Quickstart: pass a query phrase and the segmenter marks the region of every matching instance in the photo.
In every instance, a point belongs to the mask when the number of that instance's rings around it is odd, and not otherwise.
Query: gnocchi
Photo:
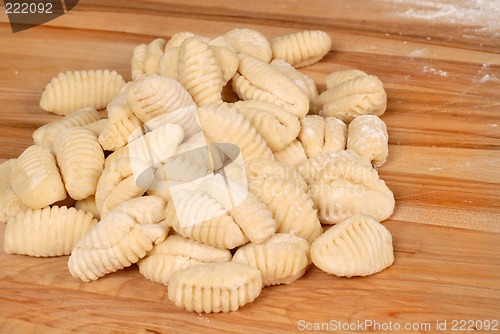
[[[39,257],[47,257],[67,255],[71,254],[74,245],[96,225],[97,221],[90,213],[72,208],[53,206],[40,209],[27,209],[9,218],[5,231],[4,240],[4,249],[6,253],[27,255]]]
[[[40,107],[45,110],[51,112],[61,115],[67,115],[72,112],[87,107],[91,107],[98,110],[103,109],[122,88],[125,84],[124,79],[114,71],[104,70],[91,70],[87,71],[80,71],[60,73],[55,77],[51,81],[45,88],[40,101]]]
[[[282,59],[296,68],[310,65],[315,63],[322,59],[330,50],[332,43],[330,36],[322,31],[315,31],[309,30],[278,37],[271,41],[271,45],[274,59]]]
[[[161,198],[154,196],[147,196],[129,200],[116,207],[108,216],[104,218],[92,229],[78,241],[74,247],[68,262],[68,267],[72,276],[86,282],[94,281],[107,274],[129,266],[145,256],[153,247],[153,245],[164,240],[168,233],[168,227],[158,223],[165,217],[165,203]]]
[[[306,240],[290,234],[277,233],[268,239],[261,244],[251,243],[244,245],[237,250],[232,259],[232,262],[248,265],[257,268],[261,273],[264,286],[283,284],[290,284],[303,276],[311,261],[309,256],[310,246]]]
[[[214,313],[236,311],[238,308],[250,303],[259,296],[262,288],[262,280],[260,271],[253,267],[231,262],[225,262],[223,263],[213,263],[200,266],[192,266],[185,269],[174,272],[170,279],[168,287],[168,297],[176,306],[185,308],[189,312],[197,312]]]
[[[156,244],[150,252],[142,259],[138,263],[140,272],[147,278],[154,282],[168,285],[170,278],[175,271],[181,270],[191,266],[212,263],[227,262],[231,260],[232,256],[229,250],[220,249],[177,235],[173,235],[166,238],[163,242]]]
[[[385,162],[388,155],[388,134],[386,125],[380,118],[374,115],[363,115],[357,117],[350,123],[348,133],[347,148],[355,151],[362,156],[366,157],[377,167],[381,166]]]
[[[69,196],[76,200],[80,200],[95,194],[98,181],[102,173],[104,166],[104,153],[95,136],[91,131],[80,127],[74,127],[62,131],[54,143],[54,151],[64,184]]]
[[[351,122],[356,116],[367,114],[372,114],[378,116],[382,115],[385,111],[387,102],[387,96],[382,82],[375,76],[364,73],[364,75],[356,71],[354,76],[347,75],[341,76],[340,74],[335,77],[335,80],[331,79],[331,83],[332,87],[319,95],[314,103],[315,109],[320,115],[325,117],[332,116],[336,117],[347,123]]]
[[[27,207],[34,209],[38,209],[46,207],[58,201],[64,200],[67,194],[58,169],[54,155],[48,150],[36,145],[32,145],[25,150],[16,161],[11,172],[11,184],[16,194]]]
[[[389,231],[381,224],[372,217],[360,214],[356,214],[332,227],[314,241],[311,246],[311,257],[314,264],[322,270],[332,275],[349,277],[356,276],[367,276],[381,271],[390,266],[394,260],[394,255],[392,243],[392,237]]]
[[[189,311],[213,313],[234,311],[257,298],[264,286],[292,283],[303,276],[311,263],[330,274],[345,277],[370,275],[383,270],[394,262],[391,233],[378,222],[390,217],[395,207],[394,195],[374,168],[384,163],[388,153],[387,127],[379,117],[385,111],[387,98],[382,81],[357,69],[332,72],[326,78],[326,91],[319,94],[314,80],[297,69],[316,63],[328,53],[332,44],[331,38],[322,31],[303,31],[269,40],[259,32],[246,28],[234,29],[212,39],[181,31],[167,40],[160,38],[134,48],[131,62],[131,82],[127,83],[114,71],[83,71],[60,73],[46,87],[39,102],[43,109],[66,116],[33,132],[34,145],[26,149],[21,155],[0,165],[0,220],[7,221],[4,245],[6,252],[42,257],[69,255],[68,270],[73,277],[89,282],[136,263],[145,278],[168,286],[168,299]],[[101,119],[97,110],[105,107],[108,117]],[[324,234],[322,224],[333,225]]]

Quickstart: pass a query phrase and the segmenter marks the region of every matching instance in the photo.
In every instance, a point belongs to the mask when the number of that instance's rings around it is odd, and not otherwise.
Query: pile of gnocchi
[[[89,282],[136,263],[144,278],[168,286],[168,298],[178,306],[194,312],[230,312],[255,300],[266,286],[292,283],[302,277],[312,263],[325,272],[340,277],[365,276],[380,272],[394,262],[391,233],[380,223],[391,216],[395,203],[393,194],[375,169],[385,163],[388,153],[387,125],[378,117],[385,112],[387,97],[382,83],[377,77],[354,69],[335,72],[326,76],[326,90],[319,95],[315,82],[299,70],[319,61],[331,50],[331,37],[323,31],[303,31],[269,40],[259,32],[251,29],[234,29],[218,37],[208,38],[188,32],[177,33],[167,41],[161,38],[135,48],[131,61],[132,81],[127,82],[117,73],[108,69],[59,73],[45,88],[40,101],[41,109],[64,116],[41,127],[33,133],[34,143],[18,157],[0,164],[0,219],[5,222],[4,249],[7,253],[43,257],[69,255],[68,268],[74,278]],[[102,119],[98,111],[104,108],[108,117]]]

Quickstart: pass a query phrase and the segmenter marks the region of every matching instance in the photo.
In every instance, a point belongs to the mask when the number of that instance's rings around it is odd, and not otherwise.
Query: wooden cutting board
[[[167,288],[144,279],[134,266],[89,283],[83,283],[71,277],[67,269],[67,257],[41,259],[0,253],[0,331],[4,333],[93,332],[213,333],[228,332],[294,332],[324,323],[332,330],[350,324],[352,331],[396,329],[407,332],[437,332],[446,320],[446,331],[461,328],[460,320],[480,320],[484,322],[467,322],[465,328],[487,326],[485,320],[500,321],[500,35],[498,2],[475,0],[420,1],[402,0],[323,1],[289,0],[272,1],[172,0],[109,1],[83,0],[69,13],[40,27],[12,34],[2,6],[0,16],[0,159],[16,158],[32,142],[31,133],[39,126],[58,117],[38,108],[40,95],[46,83],[60,71],[110,68],[130,79],[130,59],[134,45],[185,30],[212,37],[234,28],[247,27],[259,30],[269,38],[305,29],[320,29],[329,33],[333,40],[332,50],[321,63],[303,69],[324,90],[324,75],[338,69],[357,68],[376,75],[384,82],[388,95],[388,108],[382,118],[387,124],[390,136],[389,159],[379,172],[396,196],[396,211],[384,224],[393,234],[396,260],[391,268],[370,277],[345,279],[327,275],[313,266],[303,278],[291,285],[266,288],[255,302],[229,314],[198,315],[176,308],[166,297]],[[0,224],[0,249],[2,244],[5,224]]]

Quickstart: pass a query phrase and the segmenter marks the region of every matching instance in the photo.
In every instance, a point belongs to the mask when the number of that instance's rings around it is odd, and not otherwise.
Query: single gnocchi
[[[386,161],[388,154],[388,134],[386,125],[380,118],[374,115],[363,115],[356,118],[350,123],[348,133],[347,148],[355,151],[362,156],[366,157],[377,167],[381,166]]]
[[[80,200],[95,194],[98,181],[103,171],[104,165],[104,153],[95,135],[89,130],[79,127],[74,127],[62,131],[54,143],[54,150],[56,158],[66,190],[71,197],[76,200]]]
[[[145,124],[152,130],[167,123],[173,123],[172,120],[176,118],[176,124],[181,125],[186,133],[192,134],[198,131],[195,105],[190,95],[178,81],[165,77],[157,75],[147,75],[132,83],[127,93],[129,106],[134,114]]]
[[[274,155],[263,138],[258,134],[256,130],[247,119],[232,107],[223,104],[221,105],[210,105],[199,108],[198,114],[202,129],[208,141],[215,143],[219,142],[226,143],[230,143],[236,145],[240,148],[243,159],[247,162],[259,157],[270,158]]]
[[[233,89],[242,100],[257,100],[275,104],[295,116],[301,118],[305,116],[309,109],[309,100],[306,94],[288,77],[276,68],[261,60],[246,54],[240,53],[239,55],[240,61],[238,71],[233,78],[232,83]]]
[[[314,103],[315,109],[320,115],[325,117],[332,116],[336,117],[347,123],[351,122],[356,116],[367,114],[372,114],[378,116],[382,115],[386,111],[387,96],[382,82],[375,76],[366,74],[356,70],[353,75],[338,75],[330,81],[331,88],[320,94]]]
[[[6,253],[28,255],[38,257],[50,257],[55,256],[70,255],[75,244],[97,224],[97,220],[90,213],[72,208],[54,206],[41,209],[27,209],[11,217],[8,222],[5,230],[4,243],[4,249]]]
[[[340,120],[334,117],[328,117],[324,118],[316,115],[308,115],[301,120],[301,130],[298,137],[308,158],[331,152],[344,150],[346,148],[347,128],[346,124]]]
[[[278,37],[271,41],[271,45],[274,59],[282,59],[296,68],[311,65],[322,59],[330,50],[332,43],[330,36],[326,32],[315,30],[309,30]]]
[[[392,243],[392,237],[388,229],[373,218],[367,215],[357,214],[332,227],[315,240],[311,246],[311,257],[313,262],[317,267],[326,272],[333,275],[342,277],[363,276],[371,275],[381,271],[390,266],[394,260],[394,255]]]
[[[53,149],[53,144],[60,132],[67,128],[88,125],[101,119],[95,108],[84,108],[69,114],[63,118],[53,121],[42,126],[35,130],[32,136],[35,144],[51,150]]]
[[[0,164],[0,222],[7,222],[8,218],[15,215],[19,212],[27,208],[25,204],[21,201],[14,191],[10,180],[11,172],[16,161],[16,159],[10,159]]]
[[[194,36],[186,39],[180,47],[177,63],[177,79],[191,95],[195,103],[199,106],[214,103],[222,102],[221,92],[223,86],[222,71],[218,60],[213,50],[199,37]]]
[[[185,237],[187,237],[214,247],[225,249],[232,249],[248,242],[248,239],[222,204],[217,201],[207,194],[196,191],[191,191],[185,190],[179,193],[167,204],[166,217],[166,223],[172,226],[175,231]]]
[[[192,266],[185,269],[174,272],[171,277],[168,287],[168,297],[176,306],[184,308],[189,312],[206,313],[214,313],[235,311],[240,307],[252,302],[259,296],[262,289],[262,280],[260,271],[253,267],[231,262],[213,263],[200,266]]]
[[[277,232],[284,233],[289,233],[303,238],[311,242],[322,233],[321,226],[313,203],[307,194],[290,182],[274,176],[263,175],[251,178],[248,185],[250,191],[255,195],[270,209],[277,224]]]
[[[68,267],[72,276],[86,282],[94,281],[107,274],[129,266],[145,256],[153,247],[153,245],[164,240],[168,233],[168,228],[159,222],[165,218],[165,202],[161,198],[154,196],[145,196],[127,201],[118,206],[106,217],[101,220],[92,230],[76,243],[74,247],[68,262]]]
[[[272,55],[272,51],[271,46],[266,37],[259,32],[248,28],[241,29],[234,29],[224,34],[224,39],[227,45],[234,49],[238,52],[247,54],[268,63],[271,61]]]
[[[124,79],[114,71],[104,70],[91,70],[87,71],[80,71],[60,73],[55,77],[51,81],[45,88],[40,101],[40,107],[45,110],[51,112],[61,115],[67,115],[72,112],[87,107],[91,107],[98,110],[103,109],[122,88],[125,84]]]
[[[234,104],[236,110],[244,116],[260,134],[273,152],[279,151],[296,139],[300,129],[300,123],[297,117],[289,113],[280,107],[274,104],[255,100],[239,101]]]
[[[140,272],[149,280],[166,285],[168,285],[170,278],[175,271],[181,270],[191,266],[212,263],[227,262],[231,260],[232,256],[230,251],[217,248],[177,235],[168,236],[163,242],[156,244],[151,251],[142,259],[138,263]]]
[[[125,146],[129,142],[144,134],[143,123],[132,111],[128,102],[128,91],[131,85],[129,82],[111,102],[106,107],[108,119],[103,130],[99,135],[98,140],[104,150],[113,151],[117,150]]]
[[[371,165],[367,158],[361,158],[356,152],[349,150],[344,154],[331,155],[331,160],[319,170],[319,177],[309,183],[308,193],[318,211],[318,215],[323,224],[335,224],[355,214],[362,213],[371,216],[380,221],[388,219],[393,212],[395,203],[394,196],[392,192]],[[303,172],[307,173],[308,167],[304,167]],[[359,160],[365,160],[358,164]]]
[[[36,145],[32,145],[23,152],[16,161],[11,172],[11,181],[12,187],[17,195],[25,205],[33,209],[43,208],[58,201],[64,200],[67,195],[54,155],[48,150]]]
[[[232,262],[248,265],[259,269],[262,275],[263,284],[267,286],[281,284],[290,284],[303,276],[308,267],[311,262],[309,255],[310,247],[309,243],[304,239],[290,234],[278,233],[268,239],[261,244],[251,243],[244,245],[237,250],[233,257]]]

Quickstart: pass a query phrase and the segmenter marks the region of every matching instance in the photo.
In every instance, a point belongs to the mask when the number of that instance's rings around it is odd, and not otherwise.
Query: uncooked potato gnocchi
[[[100,120],[100,116],[94,108],[83,108],[83,109],[73,112],[65,116],[64,118],[53,121],[42,126],[35,130],[32,136],[35,144],[51,150],[53,149],[53,143],[62,130],[67,128],[87,125]]]
[[[330,78],[329,84],[331,87],[319,95],[314,103],[315,110],[323,117],[334,116],[348,123],[357,116],[367,114],[372,114],[378,116],[382,115],[386,111],[387,96],[382,83],[377,77],[357,70],[353,74],[351,69],[348,74],[342,73]]]
[[[271,46],[266,37],[259,32],[248,28],[241,29],[234,29],[224,34],[224,39],[226,44],[240,53],[244,53],[259,59],[264,62],[269,63],[272,57],[272,51]]]
[[[95,136],[91,131],[80,127],[73,127],[62,131],[54,143],[54,151],[56,158],[66,190],[71,197],[76,200],[80,200],[95,194],[99,178],[103,172],[104,164],[104,153]]]
[[[27,255],[39,257],[46,257],[67,255],[71,254],[74,245],[96,225],[97,221],[90,213],[72,208],[54,206],[41,209],[27,209],[18,213],[10,218],[5,229],[4,242],[4,249],[6,253]]]
[[[165,202],[161,198],[154,196],[147,196],[129,200],[119,205],[106,217],[101,220],[92,230],[76,243],[69,258],[68,267],[72,276],[86,282],[95,280],[107,274],[129,266],[145,256],[148,251],[152,249],[153,245],[164,240],[168,233],[168,228],[164,225],[158,223],[165,217]]]
[[[66,115],[74,111],[87,107],[91,107],[98,110],[103,109],[122,88],[126,84],[121,76],[114,71],[104,70],[90,70],[88,71],[79,71],[60,73],[55,77],[51,81],[45,88],[40,101],[40,107],[45,110],[51,112],[61,115]]]
[[[265,140],[258,134],[256,130],[246,118],[232,107],[222,103],[222,105],[210,105],[204,106],[198,109],[198,114],[202,130],[205,136],[209,142],[213,142],[230,143],[238,146],[245,162],[251,161],[256,158],[271,158],[273,155]]]
[[[332,43],[330,36],[322,31],[313,31],[304,31],[278,37],[271,41],[271,45],[274,59],[282,59],[297,68],[307,66],[315,63],[322,59],[330,50]]]
[[[48,84],[39,103],[44,109],[68,116],[41,127],[32,135],[36,145],[27,148],[19,158],[0,164],[0,219],[8,220],[4,245],[7,252],[39,256],[71,255],[67,264],[71,275],[87,282],[136,263],[144,277],[168,286],[168,298],[178,306],[197,312],[229,312],[253,301],[265,286],[291,283],[303,276],[312,260],[320,269],[337,276],[371,275],[393,264],[392,236],[378,221],[388,219],[394,208],[394,196],[373,167],[382,164],[387,156],[387,127],[377,116],[384,112],[387,98],[381,80],[358,70],[337,71],[326,76],[326,91],[319,95],[314,81],[296,68],[313,64],[325,56],[331,46],[331,38],[322,31],[305,31],[276,38],[270,43],[262,33],[246,28],[233,30],[212,39],[187,32],[175,33],[169,41],[159,38],[135,48],[131,60],[132,82],[126,83],[115,71],[85,71],[61,73]],[[107,118],[101,120],[96,110],[106,107]],[[322,224],[336,224],[323,234]],[[113,151],[105,159],[103,151]],[[168,237],[171,226],[176,234]]]
[[[311,262],[309,257],[310,245],[305,239],[290,234],[278,233],[268,239],[261,244],[251,243],[244,245],[237,250],[233,257],[232,262],[248,265],[255,267],[262,273],[263,284],[267,286],[281,284],[290,284],[302,277]]]
[[[223,86],[221,66],[213,50],[200,37],[194,36],[186,39],[180,47],[177,63],[177,75],[176,79],[180,82],[189,93],[196,104],[201,106],[213,103],[218,103],[222,102],[221,92]]]
[[[374,115],[363,115],[355,118],[349,125],[348,133],[347,148],[355,151],[362,156],[366,157],[377,167],[381,166],[385,162],[388,155],[388,137],[387,128],[384,122],[378,117]]]
[[[334,152],[327,155],[326,163],[322,163],[320,168],[309,161],[299,169],[306,180],[310,180],[308,193],[318,211],[318,216],[323,224],[335,224],[357,213],[361,213],[369,215],[380,221],[388,219],[393,212],[395,203],[394,196],[392,192],[371,165],[367,158],[361,157],[355,152],[351,150]]]
[[[273,152],[281,150],[293,141],[299,133],[300,129],[300,123],[297,117],[289,113],[280,107],[274,104],[255,100],[239,101],[234,104],[236,110],[245,116],[255,128],[267,143]]]
[[[0,164],[0,222],[7,222],[8,218],[27,208],[19,198],[14,191],[11,184],[11,172],[16,159],[10,159]]]
[[[356,276],[367,276],[381,271],[390,266],[394,262],[394,257],[391,234],[385,227],[373,218],[369,216],[361,214],[356,214],[332,227],[315,240],[311,246],[311,257],[314,264],[322,270],[332,275],[349,277]]]
[[[37,209],[46,207],[58,201],[64,200],[67,194],[58,169],[54,155],[47,149],[36,145],[32,145],[23,152],[16,161],[11,172],[11,181],[12,187],[17,195],[25,205],[33,209]]]
[[[168,297],[176,306],[185,308],[188,312],[207,313],[214,313],[236,311],[238,308],[250,303],[259,296],[262,288],[262,280],[260,271],[253,267],[231,262],[225,262],[223,263],[212,263],[199,266],[192,266],[185,269],[174,272],[171,277],[168,287]]]
[[[232,85],[233,89],[242,100],[256,100],[273,103],[299,118],[305,117],[309,109],[309,100],[306,94],[288,77],[276,68],[261,60],[246,54],[240,53],[239,55],[240,61],[237,74],[232,78]]]
[[[166,238],[163,242],[156,244],[150,252],[142,259],[137,263],[140,271],[144,276],[154,282],[168,285],[171,275],[176,271],[184,269],[190,266],[212,263],[227,262],[231,260],[232,256],[230,251],[213,247],[178,235],[173,235]]]

